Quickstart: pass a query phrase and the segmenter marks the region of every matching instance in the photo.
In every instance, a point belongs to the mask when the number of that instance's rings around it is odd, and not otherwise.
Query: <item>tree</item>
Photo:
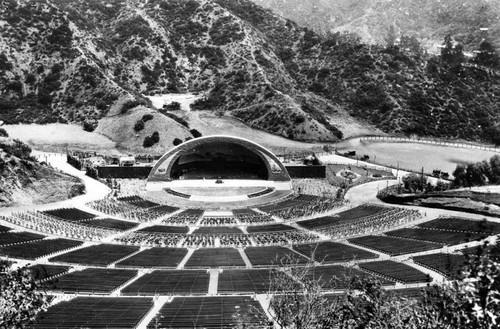
[[[467,182],[466,177],[466,166],[462,164],[458,164],[456,168],[453,173],[454,178],[453,185],[456,187],[461,187],[466,186]]]
[[[405,190],[412,192],[412,193],[418,191],[424,191],[425,188],[427,184],[427,179],[421,175],[414,173],[412,173],[402,178]]]
[[[465,58],[463,52],[463,45],[459,44],[454,45],[452,40],[451,35],[448,34],[445,38],[443,47],[441,50],[441,59],[444,63],[454,67],[459,66],[463,62]]]
[[[24,268],[20,268],[15,270],[10,270],[10,264],[2,261],[0,264],[0,328],[23,328],[28,324],[35,319],[36,315],[47,307],[48,303],[45,295],[39,290],[39,286],[28,269]]]
[[[474,60],[477,64],[487,66],[494,68],[500,67],[500,57],[493,44],[487,40],[485,40],[480,44],[477,55]]]
[[[395,46],[395,44],[397,37],[394,25],[390,25],[386,35],[384,39],[386,43],[386,47],[389,48],[391,48]]]

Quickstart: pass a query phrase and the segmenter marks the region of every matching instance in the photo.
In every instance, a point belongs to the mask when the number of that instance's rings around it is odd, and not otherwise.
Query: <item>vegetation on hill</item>
[[[28,146],[17,140],[12,140],[5,137],[0,137],[0,207],[5,206],[21,205],[40,204],[58,201],[73,197],[81,194],[85,192],[85,186],[79,179],[62,173],[43,163],[39,163],[36,159],[31,156],[31,150]]]
[[[353,126],[396,133],[470,139],[492,142],[500,140],[498,105],[500,101],[500,74],[482,66],[486,63],[495,63],[490,59],[478,58],[481,66],[465,65],[457,57],[434,57],[423,54],[415,38],[406,37],[401,48],[388,38],[390,45],[369,46],[352,34],[340,33],[319,35],[256,5],[248,0],[186,0],[109,2],[65,0],[43,0],[35,2],[7,0],[1,3],[0,20],[5,21],[0,27],[0,42],[6,45],[0,56],[0,113],[6,123],[27,122],[88,122],[87,129],[98,129],[104,117],[127,116],[138,108],[152,105],[141,95],[183,92],[202,92],[206,95],[191,106],[193,110],[208,110],[235,117],[253,127],[293,139],[311,141],[334,141],[351,132]],[[494,51],[494,42],[482,46]],[[153,119],[160,122],[160,114]]]

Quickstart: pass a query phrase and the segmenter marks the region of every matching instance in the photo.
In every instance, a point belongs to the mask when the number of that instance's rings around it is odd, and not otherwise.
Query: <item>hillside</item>
[[[43,204],[67,199],[81,194],[85,192],[85,187],[79,179],[60,172],[46,165],[40,163],[30,156],[31,150],[28,146],[16,140],[13,140],[6,137],[0,137],[0,207],[5,207],[22,205]]]
[[[122,145],[132,143],[139,147],[146,136],[158,130],[159,142],[151,150],[170,148],[174,138],[186,139],[193,137],[187,124],[178,116],[167,116],[169,109],[156,111],[145,96],[172,93],[196,93],[204,96],[192,105],[191,111],[208,111],[235,118],[252,127],[292,139],[307,141],[332,141],[359,133],[389,132],[492,141],[500,133],[498,112],[500,76],[487,70],[446,65],[436,58],[426,58],[419,52],[409,52],[368,46],[349,34],[319,35],[246,0],[188,0],[112,1],[42,0],[37,2],[9,0],[0,4],[0,112],[5,123],[28,122],[80,122]],[[138,130],[133,129],[146,113],[154,117]]]
[[[338,1],[322,0],[252,0],[256,3],[296,22],[300,25],[310,28],[320,33],[345,31],[358,34],[364,42],[374,44],[386,44],[385,39],[391,26],[395,28],[396,33],[417,37],[424,47],[428,50],[434,52],[438,50],[436,46],[442,44],[444,37],[448,34],[453,35],[456,40],[464,44],[467,50],[473,50],[477,48],[481,39],[487,36],[500,47],[500,2],[492,0],[469,1],[465,0],[414,0],[410,1],[398,0],[342,0]],[[479,28],[490,28],[487,33],[481,32]]]

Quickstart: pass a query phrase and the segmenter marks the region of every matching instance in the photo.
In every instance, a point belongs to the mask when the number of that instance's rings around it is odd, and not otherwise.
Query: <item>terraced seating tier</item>
[[[83,224],[91,226],[109,229],[117,230],[122,231],[129,230],[139,225],[138,223],[134,223],[126,221],[113,219],[111,218],[97,218],[99,219],[94,219],[83,222],[81,223]]]
[[[242,234],[244,233],[240,229],[236,227],[224,226],[218,226],[216,227],[201,227],[192,232],[192,234]]]
[[[314,229],[320,227],[328,226],[339,223],[344,224],[355,221],[361,218],[372,216],[385,212],[392,208],[377,206],[379,205],[361,205],[345,211],[335,214],[335,216],[326,216],[304,221],[298,222],[299,225],[305,228],[310,229]]]
[[[243,270],[235,269],[226,269],[221,273],[219,275],[218,292],[219,294],[248,293],[265,293],[269,292],[270,284],[270,270],[266,269],[247,269]]]
[[[430,250],[443,248],[442,244],[427,242],[406,239],[386,236],[365,236],[347,240],[351,243],[362,246],[388,254],[392,256],[414,253]]]
[[[22,258],[31,260],[60,251],[61,251],[79,246],[84,243],[80,241],[58,238],[60,239],[43,240],[39,240],[21,244],[17,244],[6,246],[0,247],[0,255],[15,258]]]
[[[183,225],[191,224],[195,224],[202,216],[204,212],[204,210],[200,209],[188,209],[181,212],[163,220],[164,223],[185,224]]]
[[[78,271],[67,274],[52,280],[46,281],[43,285],[45,289],[53,291],[60,291],[70,293],[89,293],[108,294],[130,280],[137,275],[137,271],[118,269],[107,269],[89,268],[82,271]]]
[[[125,202],[136,207],[141,208],[150,208],[159,206],[159,204],[144,199],[138,196],[128,196],[124,197],[121,197],[117,198],[118,201]]]
[[[430,282],[431,278],[424,273],[408,265],[396,262],[390,261],[380,261],[376,262],[363,263],[359,264],[360,268],[387,278],[392,279],[405,284],[423,282]]]
[[[33,278],[38,281],[40,281],[56,276],[61,275],[66,273],[71,268],[68,266],[64,266],[45,264],[37,264],[27,268],[31,273]]]
[[[373,276],[353,268],[346,267],[338,265],[331,265],[327,266],[318,266],[310,268],[307,273],[305,277],[310,280],[317,283],[321,286],[323,290],[344,289],[348,287],[350,283],[350,279],[356,276],[360,278],[362,277]],[[394,283],[393,280],[389,280],[386,278],[382,278],[378,281],[385,285],[390,285]]]
[[[377,254],[373,253],[354,247],[340,243],[332,242],[320,242],[322,243],[293,245],[293,249],[308,257],[312,257],[314,252],[314,260],[320,262],[324,263],[341,262],[349,262],[354,260],[378,258]]]
[[[157,270],[142,276],[122,290],[122,295],[129,296],[174,295],[178,295],[207,294],[209,285],[210,275],[205,271],[171,270],[173,271],[161,270]]]
[[[43,235],[27,232],[16,232],[18,233],[10,232],[6,232],[1,234],[0,235],[0,246],[6,246],[19,243],[23,243],[31,241],[40,240],[46,237]]]
[[[52,262],[58,262],[71,263],[94,266],[106,266],[125,257],[126,256],[139,250],[140,247],[109,244],[101,244],[80,249],[48,259]]]
[[[277,247],[249,247],[245,249],[245,253],[246,253],[251,263],[255,266],[259,266],[280,265],[280,262],[294,264],[294,262],[301,264],[307,263],[309,260],[305,257],[297,253],[290,249],[283,247],[275,246]]]
[[[454,245],[458,244],[482,239],[487,237],[487,235],[483,233],[465,232],[460,232],[441,230],[422,229],[416,228],[403,228],[405,229],[396,230],[384,233],[389,236],[391,236],[412,239],[423,241],[427,241],[441,243],[447,245]]]
[[[481,220],[481,221],[455,217],[441,217],[431,221],[418,225],[419,227],[433,229],[437,229],[454,231],[483,233],[488,235],[492,235],[500,233],[500,223],[493,222],[485,220]]]
[[[239,310],[246,312],[253,309],[252,315],[256,315],[245,319],[244,325],[254,328],[268,328],[269,322],[259,303],[249,297],[195,297],[191,298],[185,297],[175,297],[172,302],[165,304],[159,312],[157,317],[158,321],[153,320],[147,328],[205,328],[209,329],[232,328],[237,327],[236,318],[234,314]]]
[[[103,298],[93,297],[79,297],[68,301],[63,301],[51,307],[45,312],[40,312],[34,322],[30,327],[43,329],[52,328],[118,328],[122,329],[129,328],[135,328],[153,305],[152,298],[139,298],[107,297]]]
[[[296,228],[288,225],[280,224],[269,224],[271,225],[267,225],[249,226],[247,229],[248,233],[273,232],[280,231],[286,231],[297,230]]]
[[[455,279],[459,277],[461,267],[465,264],[467,259],[464,255],[460,254],[438,253],[434,254],[418,256],[413,257],[413,261],[418,264],[440,273],[448,278]]]
[[[116,267],[130,267],[153,268],[159,267],[160,268],[174,268],[178,266],[187,253],[187,249],[183,248],[169,248],[156,247],[144,250],[139,253],[132,256],[116,264]]]
[[[43,211],[43,213],[63,219],[69,221],[81,221],[91,219],[96,217],[96,215],[86,212],[76,208],[59,208],[61,209],[56,209]]]
[[[153,232],[173,234],[185,234],[189,232],[189,228],[186,226],[175,226],[157,225],[153,225],[155,226],[151,226],[143,228],[137,231],[138,232]]]
[[[212,248],[208,249],[199,249],[195,250],[188,260],[185,266],[187,268],[201,268],[224,267],[228,267],[237,266],[244,267],[245,263],[241,257],[240,253],[236,249],[232,248]]]

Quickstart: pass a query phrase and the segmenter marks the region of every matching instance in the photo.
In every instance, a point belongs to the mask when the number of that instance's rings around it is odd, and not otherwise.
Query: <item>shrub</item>
[[[173,101],[175,102],[171,102],[173,103],[163,105],[163,110],[170,111],[176,111],[181,110],[181,104],[177,102]]]
[[[153,115],[151,114],[145,114],[142,118],[142,120],[144,123],[153,119]]]
[[[95,125],[92,123],[88,121],[85,121],[83,124],[83,129],[88,132],[93,132],[95,129]]]
[[[145,101],[141,100],[137,100],[136,99],[132,100],[129,100],[124,103],[120,111],[121,114],[125,114],[128,110],[141,105],[146,105]]]
[[[138,132],[144,129],[144,121],[142,120],[138,120],[134,126],[134,131]]]
[[[182,144],[183,142],[181,139],[177,138],[176,137],[173,141],[173,145],[176,146]]]
[[[9,136],[7,132],[4,128],[0,128],[0,137],[9,137]]]
[[[191,129],[190,131],[194,138],[202,137],[201,131],[200,133],[197,129]]]
[[[151,136],[151,138],[154,143],[158,143],[160,139],[159,133],[156,130]]]
[[[150,147],[154,145],[154,143],[151,137],[150,136],[146,136],[143,142],[143,147],[146,148]]]

